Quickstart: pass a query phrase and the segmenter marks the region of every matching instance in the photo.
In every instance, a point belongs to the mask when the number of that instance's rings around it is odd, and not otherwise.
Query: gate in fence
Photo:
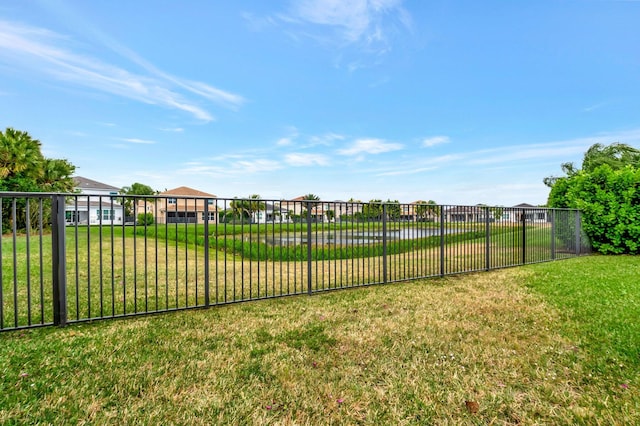
[[[0,193],[0,331],[194,308],[268,298],[486,270],[573,257],[590,253],[590,246],[582,231],[579,210],[517,207],[462,206],[422,204],[257,200],[184,197],[16,193]]]

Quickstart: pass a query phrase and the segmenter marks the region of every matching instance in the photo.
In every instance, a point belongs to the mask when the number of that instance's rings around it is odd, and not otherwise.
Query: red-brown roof
[[[179,187],[161,193],[158,195],[168,195],[187,196],[208,197],[215,198],[218,196],[204,192],[191,188],[184,186]]]

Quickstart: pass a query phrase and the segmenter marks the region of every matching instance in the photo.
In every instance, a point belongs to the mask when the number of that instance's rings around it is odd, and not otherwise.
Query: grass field
[[[640,258],[591,256],[491,272],[363,288],[319,295],[277,299],[148,317],[76,325],[65,328],[46,328],[0,334],[0,424],[485,424],[638,424],[640,420],[640,307]]]
[[[486,241],[482,225],[468,223],[442,238],[436,236],[390,241],[386,244],[376,241],[366,244],[312,245],[310,266],[307,262],[307,244],[272,246],[249,239],[233,232],[211,240],[207,264],[202,239],[205,227],[185,224],[145,228],[141,227],[71,227],[66,230],[67,313],[69,321],[127,315],[134,313],[178,309],[204,305],[207,294],[212,304],[304,293],[311,287],[311,291],[318,291],[447,274],[481,270],[518,264],[523,262],[521,232],[517,227],[499,225],[491,233],[491,239]],[[51,236],[4,236],[1,248],[0,328],[14,328],[53,322],[53,297]],[[551,259],[549,225],[528,226],[526,261],[531,262]],[[267,234],[269,227],[262,227],[261,235]],[[254,234],[258,232],[258,225],[252,225]],[[209,268],[208,282],[205,275],[205,267]],[[309,281],[307,265],[312,270]],[[154,232],[160,230],[166,233],[160,235]],[[205,283],[210,285],[206,294]]]

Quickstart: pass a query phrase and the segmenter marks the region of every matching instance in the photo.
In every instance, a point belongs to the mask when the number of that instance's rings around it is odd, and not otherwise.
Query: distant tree
[[[303,200],[308,201],[306,200],[313,201],[319,201],[320,199],[320,197],[314,194],[310,193],[303,196]]]
[[[504,209],[503,207],[490,207],[489,210],[491,213],[493,217],[493,219],[497,220],[501,219],[503,215]]]
[[[386,211],[387,217],[391,220],[399,220],[402,214],[402,209],[398,200],[393,200],[388,199],[384,204]]]
[[[416,201],[415,212],[417,216],[420,221],[426,221],[434,217],[439,216],[439,210],[438,206],[436,202],[432,200],[426,201],[421,200],[417,202]]]
[[[261,196],[258,194],[253,194],[248,197],[248,202],[249,214],[251,215],[256,212],[262,211],[266,209],[266,203],[263,201],[261,201]]]
[[[330,209],[325,212],[325,216],[326,215],[328,221],[330,221],[334,220],[335,216],[335,211]]]
[[[261,211],[266,209],[266,203],[262,201],[260,195],[256,194],[251,194],[248,198],[242,199],[235,199],[229,203],[229,207],[233,212],[234,216],[238,219],[250,219],[255,212]]]
[[[362,216],[364,220],[380,220],[382,216],[382,200],[378,199],[372,199],[367,203],[363,205],[362,212]]]
[[[133,204],[134,200],[134,196],[156,195],[159,192],[154,190],[149,186],[141,183],[135,182],[130,186],[126,186],[122,188],[120,192],[124,195],[130,196],[132,197],[125,197],[123,202],[125,210],[125,216],[133,216],[135,208]],[[147,200],[155,200],[151,198]]]
[[[251,215],[249,210],[248,203],[246,200],[239,199],[235,199],[229,203],[230,210],[233,212],[234,217],[238,219],[247,218]]]

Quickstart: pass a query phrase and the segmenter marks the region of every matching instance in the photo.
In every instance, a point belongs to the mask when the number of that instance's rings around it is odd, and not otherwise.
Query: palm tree
[[[424,221],[428,218],[433,218],[439,216],[439,211],[437,203],[434,200],[424,201],[421,200],[416,202],[415,212],[419,219],[420,220]]]
[[[45,192],[73,192],[75,185],[72,176],[76,167],[66,160],[64,159],[47,159],[49,158],[43,160],[43,165],[41,170],[42,174],[41,179],[41,190]]]
[[[261,196],[258,194],[253,194],[248,197],[248,204],[249,212],[251,215],[256,212],[261,211],[266,209],[266,205],[265,202],[261,201]]]
[[[0,132],[0,179],[8,179],[19,176],[36,180],[40,171],[40,165],[45,160],[40,150],[41,144],[38,140],[32,139],[30,135],[26,132],[15,130],[11,128],[7,128],[5,132]]]

